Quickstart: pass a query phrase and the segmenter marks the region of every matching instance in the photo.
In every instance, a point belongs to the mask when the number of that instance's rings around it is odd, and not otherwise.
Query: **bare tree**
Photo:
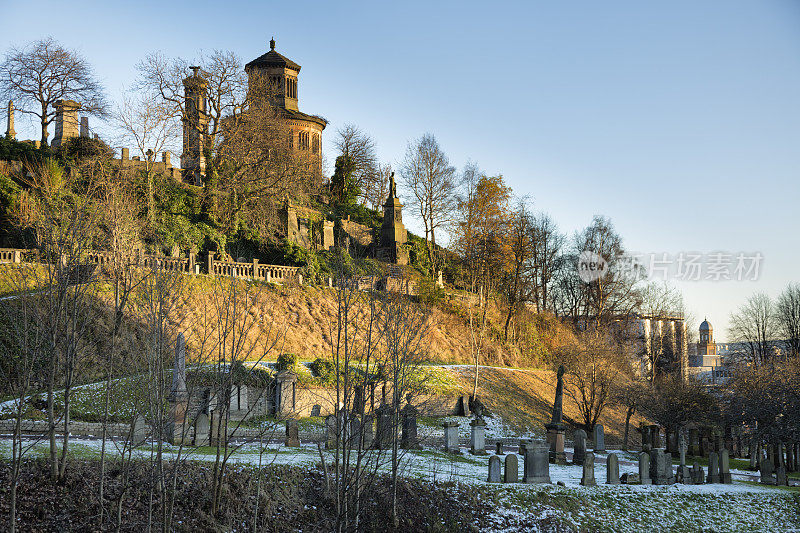
[[[533,216],[528,209],[525,203],[525,199],[520,199],[509,217],[505,239],[504,280],[502,284],[508,305],[504,327],[504,340],[508,340],[508,332],[511,321],[520,308],[531,299],[533,290],[532,276],[533,272],[533,255],[534,225]]]
[[[15,100],[19,111],[37,117],[41,127],[41,145],[47,144],[48,134],[48,127],[55,117],[55,101],[71,99],[80,103],[83,112],[99,116],[105,116],[107,106],[103,88],[96,78],[89,63],[75,51],[64,48],[51,37],[30,43],[22,48],[12,47],[7,53],[3,62],[0,66],[0,90],[4,100],[10,99]]]
[[[743,352],[737,355],[757,366],[770,359],[773,352],[772,347],[776,332],[774,314],[774,306],[770,298],[764,293],[757,293],[750,297],[744,305],[740,306],[738,310],[731,315],[729,333],[732,341],[740,344],[744,347]]]
[[[417,215],[423,222],[429,261],[432,269],[431,276],[435,274],[437,262],[435,257],[436,245],[436,231],[444,226],[449,221],[456,204],[456,171],[432,134],[428,133],[408,145],[400,170],[405,188],[412,197]]]
[[[779,296],[775,306],[775,317],[777,325],[777,332],[784,341],[790,356],[795,357],[800,356],[800,284],[792,283],[787,286]]]
[[[642,301],[640,308],[643,322],[647,325],[642,330],[643,340],[641,357],[647,362],[647,374],[650,381],[654,381],[659,370],[673,372],[674,359],[679,347],[673,345],[678,341],[677,334],[667,327],[670,318],[680,314],[683,309],[683,303],[682,296],[679,291],[665,283],[652,282],[646,285],[641,291]]]
[[[382,174],[376,153],[375,143],[372,137],[353,124],[349,123],[337,130],[334,142],[338,154],[349,157],[352,164],[352,176],[361,192],[361,199],[364,204],[380,205],[387,195],[381,197],[377,194],[379,189],[385,187],[385,183],[381,183]],[[383,181],[388,181],[388,175]]]
[[[549,215],[542,213],[534,216],[532,223],[533,236],[532,241],[532,267],[533,287],[532,296],[536,309],[540,312],[552,309],[551,296],[551,290],[559,265],[559,259],[564,242],[564,236],[559,232],[555,223]]]

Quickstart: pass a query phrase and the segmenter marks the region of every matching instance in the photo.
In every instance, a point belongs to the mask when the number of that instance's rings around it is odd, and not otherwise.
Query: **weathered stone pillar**
[[[461,454],[458,439],[458,432],[459,424],[454,421],[445,421],[443,424],[445,442],[444,443],[444,452],[455,454]]]
[[[474,455],[486,455],[485,444],[485,429],[486,423],[481,417],[477,416],[470,423],[471,428],[470,453]]]
[[[584,486],[596,486],[596,482],[594,474],[594,452],[587,452],[583,463],[582,476],[580,484]]]
[[[172,445],[186,443],[187,431],[186,420],[189,398],[186,386],[185,359],[185,338],[183,333],[179,333],[176,343],[172,386],[171,391],[168,397],[169,409],[169,416],[166,428],[167,433],[166,438]]]
[[[292,416],[296,411],[296,388],[297,376],[293,371],[285,370],[276,375],[275,403],[276,417],[283,418]]]
[[[547,441],[550,447],[549,458],[550,461],[557,464],[566,464],[566,456],[564,450],[566,427],[562,422],[563,412],[563,376],[565,369],[563,365],[558,368],[557,379],[557,384],[551,422],[545,425],[547,432]]]

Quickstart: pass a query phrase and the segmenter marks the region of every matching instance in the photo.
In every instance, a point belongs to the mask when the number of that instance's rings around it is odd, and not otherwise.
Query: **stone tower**
[[[397,195],[394,173],[390,175],[390,190],[386,201],[384,205],[384,212],[380,238],[380,247],[377,255],[379,259],[402,265],[408,264],[408,253],[403,245],[407,242],[407,233],[402,220],[402,206]]]
[[[13,101],[10,100],[8,103],[7,128],[5,135],[7,139],[15,139],[16,132],[14,126],[14,106]]]
[[[719,366],[719,362],[716,350],[716,345],[713,338],[713,328],[706,318],[704,319],[699,328],[698,357],[701,358],[701,366]]]
[[[275,39],[270,39],[270,51],[247,63],[244,68],[248,75],[248,86],[253,99],[268,98],[271,105],[281,109],[283,118],[287,121],[291,134],[289,144],[295,151],[309,151],[312,156],[321,156],[322,133],[328,122],[320,117],[304,113],[299,110],[299,74],[301,66],[279,53],[275,49]]]
[[[201,67],[190,67],[194,73],[183,80],[184,92],[183,143],[183,152],[181,156],[181,166],[183,170],[183,179],[191,183],[201,184],[206,170],[205,150],[208,142],[208,116],[206,111],[207,101],[206,97],[207,81],[199,72]]]
[[[81,107],[80,103],[70,100],[58,100],[55,102],[56,114],[55,137],[51,143],[51,147],[55,148],[59,147],[70,138],[78,137],[80,132],[80,124],[77,112]]]

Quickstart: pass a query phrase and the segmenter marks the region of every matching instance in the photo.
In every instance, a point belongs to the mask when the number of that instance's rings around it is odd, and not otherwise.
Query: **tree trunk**
[[[624,436],[623,445],[622,450],[628,452],[628,442],[629,436],[630,420],[635,411],[635,407],[628,407],[626,414],[626,418]]]

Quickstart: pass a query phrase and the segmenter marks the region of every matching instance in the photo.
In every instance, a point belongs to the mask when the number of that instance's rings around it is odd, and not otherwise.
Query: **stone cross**
[[[518,460],[516,454],[511,453],[505,457],[504,472],[504,483],[519,483],[519,473]]]
[[[594,453],[590,452],[587,452],[584,459],[583,466],[583,471],[581,480],[580,484],[584,486],[596,486],[596,483],[594,473]]]
[[[574,441],[573,464],[582,466],[586,451],[586,433],[583,429],[579,429],[575,431],[573,439]]]
[[[619,469],[618,458],[615,453],[610,453],[607,458],[607,484],[620,484],[619,475]]]
[[[497,455],[493,455],[489,457],[488,472],[488,477],[487,482],[492,483],[501,483],[501,463],[500,459]]]

